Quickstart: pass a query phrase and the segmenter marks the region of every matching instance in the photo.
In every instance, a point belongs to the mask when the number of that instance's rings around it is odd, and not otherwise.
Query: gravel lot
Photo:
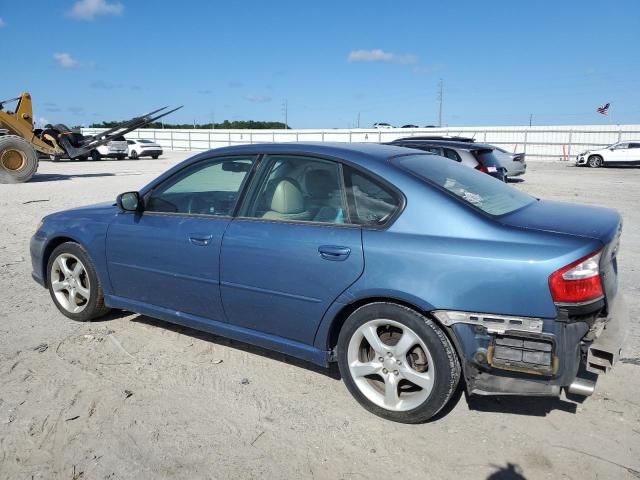
[[[159,160],[41,163],[38,175],[28,184],[0,185],[1,224],[0,229],[0,479],[281,478],[350,479],[402,477],[410,479],[472,478],[533,478],[640,478],[640,326],[632,322],[623,359],[611,373],[599,381],[595,395],[579,406],[565,400],[516,398],[457,398],[449,414],[426,425],[410,426],[382,421],[357,405],[333,371],[327,372],[287,357],[133,314],[116,313],[99,322],[80,324],[66,319],[54,307],[47,292],[31,280],[28,241],[41,217],[54,211],[115,198],[118,193],[140,187],[188,154],[171,152]],[[634,319],[640,315],[640,169],[581,169],[558,163],[530,163],[524,182],[515,186],[542,197],[617,208],[625,220],[620,257],[621,283]]]

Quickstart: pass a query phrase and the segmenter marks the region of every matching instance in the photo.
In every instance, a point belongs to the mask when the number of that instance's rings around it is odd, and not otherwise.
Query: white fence
[[[501,147],[510,151],[525,152],[528,159],[553,160],[571,160],[579,152],[604,146],[624,140],[640,140],[640,125],[584,125],[562,126],[508,127],[459,127],[416,129],[320,129],[274,130],[164,129],[140,129],[127,135],[130,138],[145,138],[155,140],[167,150],[185,151],[190,150],[204,150],[226,146],[244,144],[282,142],[364,142],[375,143],[388,142],[401,137],[421,135],[444,135],[473,137],[478,142],[484,142]],[[103,129],[83,129],[84,135],[97,133]]]

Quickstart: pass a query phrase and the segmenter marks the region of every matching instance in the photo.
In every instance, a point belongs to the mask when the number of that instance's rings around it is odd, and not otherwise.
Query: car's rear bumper
[[[156,156],[160,156],[164,153],[162,149],[152,149],[154,150],[149,149],[145,149],[141,151],[140,151],[138,155],[140,157],[148,156],[149,157]]]
[[[618,298],[607,317],[596,319],[592,324],[582,321],[569,321],[541,319],[533,319],[543,323],[540,331],[527,331],[516,324],[515,329],[499,327],[502,331],[496,332],[482,323],[455,323],[448,325],[449,333],[459,353],[469,394],[490,395],[558,396],[563,389],[582,395],[592,394],[597,375],[607,373],[618,360],[626,333],[628,315],[623,298]]]

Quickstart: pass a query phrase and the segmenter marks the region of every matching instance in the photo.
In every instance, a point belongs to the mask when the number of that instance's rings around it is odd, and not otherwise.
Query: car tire
[[[392,421],[412,424],[425,422],[438,413],[449,401],[455,392],[459,383],[461,370],[457,355],[450,341],[441,328],[431,319],[405,306],[384,302],[375,302],[356,309],[346,320],[340,331],[337,348],[338,367],[347,389],[362,406],[373,414]]]
[[[94,266],[87,252],[79,244],[72,242],[67,242],[56,247],[50,256],[47,265],[47,286],[53,301],[59,311],[72,320],[81,321],[89,321],[100,317],[108,313],[110,309],[104,305],[104,294]]]
[[[138,153],[136,150],[132,150],[129,155],[129,158],[134,160],[139,158]]]
[[[126,157],[126,155],[120,155],[116,158],[119,160],[124,160]]]
[[[152,159],[158,159],[159,157],[159,155],[152,155]]]
[[[96,150],[92,150],[90,154],[90,157],[92,161],[100,161],[101,159],[102,158],[100,153]]]
[[[603,164],[603,160],[601,156],[599,155],[593,155],[588,158],[587,165],[592,168],[598,168],[602,166]]]

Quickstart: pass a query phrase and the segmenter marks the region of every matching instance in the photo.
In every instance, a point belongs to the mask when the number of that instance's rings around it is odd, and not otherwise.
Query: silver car
[[[506,177],[513,177],[523,175],[526,171],[525,153],[512,153],[498,147],[495,147],[494,154],[498,159],[501,165],[506,168]]]

